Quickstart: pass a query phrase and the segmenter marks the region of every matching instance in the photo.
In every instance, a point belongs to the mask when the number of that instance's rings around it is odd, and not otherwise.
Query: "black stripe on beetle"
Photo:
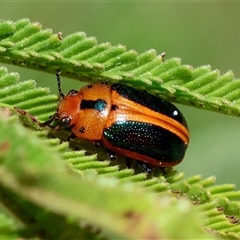
[[[112,87],[113,90],[117,91],[120,96],[127,99],[144,106],[150,109],[167,116],[174,119],[180,123],[187,127],[187,125],[185,119],[181,113],[174,105],[167,101],[158,97],[153,96],[145,92],[139,91],[137,90],[124,85],[118,84],[114,84]]]
[[[159,160],[169,162],[173,162],[181,160],[184,156],[186,149],[186,144],[176,135],[170,131],[161,127],[151,124],[143,122],[129,121],[120,121],[116,122],[109,127],[104,130],[103,134],[107,141],[111,143],[114,146],[123,149],[139,153],[146,156]]]
[[[106,101],[102,100],[103,99],[91,100],[87,100],[83,99],[80,104],[80,110],[91,109],[93,109],[100,112],[105,110],[107,105]]]

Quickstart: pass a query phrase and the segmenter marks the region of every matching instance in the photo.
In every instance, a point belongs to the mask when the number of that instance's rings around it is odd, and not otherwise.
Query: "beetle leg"
[[[50,125],[52,122],[56,120],[57,116],[57,114],[56,113],[49,118],[50,119],[44,122],[41,122],[34,116],[28,112],[24,110],[20,109],[16,107],[13,108],[21,115],[23,115],[27,116],[40,127],[45,127],[47,126],[52,129],[55,129],[56,127]]]
[[[47,126],[51,128],[55,128],[54,127],[50,125],[50,124],[56,120],[57,118],[57,113],[53,114],[52,116],[50,116],[49,120],[48,120],[44,122],[39,124],[39,126],[43,127]]]
[[[112,151],[106,148],[106,150],[108,157],[110,160],[111,161],[116,160],[117,156],[115,155],[117,154]]]
[[[71,132],[72,133],[68,136],[67,141],[73,140],[77,137],[76,136],[75,134]]]
[[[131,160],[130,158],[126,157],[126,166],[127,168],[131,168],[132,167]]]
[[[141,166],[141,168],[145,173],[150,174],[151,174],[153,170],[150,164],[147,163],[142,161],[137,161],[137,164],[140,168]]]
[[[94,141],[92,142],[95,147],[97,147],[97,148],[101,146],[101,141]]]
[[[161,171],[162,169],[163,174],[166,174],[165,168],[164,167],[160,167]]]

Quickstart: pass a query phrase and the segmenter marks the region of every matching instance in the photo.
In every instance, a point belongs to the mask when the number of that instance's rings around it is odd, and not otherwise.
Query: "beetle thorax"
[[[91,140],[101,140],[104,127],[105,127],[107,119],[108,119],[111,107],[110,91],[110,87],[108,85],[100,84],[95,84],[93,85],[89,85],[84,87],[77,92],[77,91],[72,90],[60,101],[58,109],[58,116],[60,120],[64,118],[69,118],[69,126],[73,128],[71,130],[75,136],[81,138]]]

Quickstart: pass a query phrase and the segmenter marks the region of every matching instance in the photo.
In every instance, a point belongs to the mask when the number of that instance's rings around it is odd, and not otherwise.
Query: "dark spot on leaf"
[[[216,207],[217,211],[221,211],[221,212],[225,210],[226,209],[222,206],[220,207]]]
[[[5,155],[7,155],[8,152],[10,148],[10,142],[8,141],[3,141],[5,142],[1,142],[0,145],[0,160],[3,159]]]

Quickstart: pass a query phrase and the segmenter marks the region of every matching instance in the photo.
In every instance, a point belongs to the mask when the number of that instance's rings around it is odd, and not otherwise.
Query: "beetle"
[[[177,107],[168,101],[163,99],[135,89],[126,85],[118,84],[109,85],[105,83],[90,84],[78,90],[70,90],[65,96],[62,91],[61,86],[60,75],[57,73],[58,90],[60,98],[56,113],[51,116],[49,120],[40,125],[49,127],[51,123],[56,121],[60,122],[54,129],[59,129],[63,127],[67,127],[71,129],[71,138],[79,138],[89,140],[97,146],[102,144],[107,150],[110,159],[116,159],[116,153],[132,159],[137,160],[146,172],[151,172],[153,166],[157,166],[162,168],[174,166],[181,162],[185,154],[189,141],[189,133],[187,124],[184,117]]]

